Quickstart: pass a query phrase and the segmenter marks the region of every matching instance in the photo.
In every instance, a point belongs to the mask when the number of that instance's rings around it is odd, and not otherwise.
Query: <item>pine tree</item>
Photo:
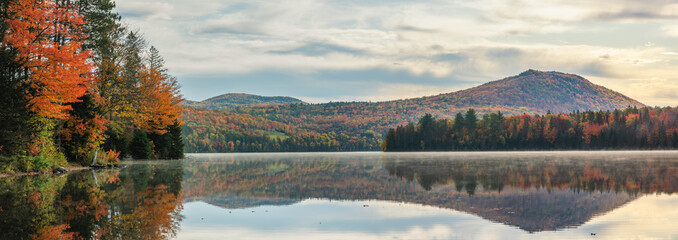
[[[475,130],[477,125],[478,118],[474,109],[472,108],[468,110],[465,115],[465,127],[471,132]]]
[[[12,49],[4,47],[0,47],[0,123],[3,123],[3,127],[0,127],[0,146],[3,146],[0,150],[0,155],[9,156],[15,156],[23,152],[30,141],[30,136],[32,132],[29,123],[30,112],[28,107],[29,103],[25,96],[25,92],[29,90],[26,85],[19,84],[25,81],[27,76],[23,74],[23,67],[16,61],[18,52]],[[6,20],[9,16],[7,9],[9,1],[0,1],[0,17]],[[9,25],[4,21],[0,21],[0,45],[6,41],[4,39]]]
[[[175,121],[174,125],[169,126],[168,132],[165,134],[169,135],[170,141],[169,153],[168,158],[171,159],[184,159],[184,141],[182,135],[182,126],[179,121]]]
[[[151,158],[152,154],[152,150],[150,140],[145,132],[140,130],[134,130],[134,136],[130,144],[129,148],[132,158],[137,159],[147,159]]]

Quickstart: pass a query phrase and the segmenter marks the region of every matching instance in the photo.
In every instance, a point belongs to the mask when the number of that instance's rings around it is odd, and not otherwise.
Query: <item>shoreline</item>
[[[58,175],[58,174],[51,171],[47,172],[24,172],[8,174],[0,174],[0,178],[18,177],[23,176],[27,176],[48,175]],[[95,169],[93,167],[87,166],[71,166],[67,167],[63,167],[67,170],[67,172],[75,171],[79,171],[91,169]]]

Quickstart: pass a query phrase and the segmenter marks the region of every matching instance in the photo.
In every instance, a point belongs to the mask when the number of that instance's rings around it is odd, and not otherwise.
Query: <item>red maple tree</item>
[[[68,117],[67,111],[72,109],[69,103],[79,102],[78,98],[84,95],[93,82],[92,74],[93,64],[90,60],[91,52],[82,49],[84,38],[81,33],[85,20],[71,4],[59,4],[53,0],[17,0],[10,3],[8,9],[12,16],[7,20],[8,30],[4,43],[18,52],[18,60],[23,66],[28,79],[22,84],[27,84],[30,90],[27,94],[31,110],[41,116],[64,119]]]

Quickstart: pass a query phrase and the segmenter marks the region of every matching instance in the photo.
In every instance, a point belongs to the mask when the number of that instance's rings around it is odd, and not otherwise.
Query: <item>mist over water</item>
[[[252,154],[190,154],[185,160],[128,162],[123,169],[73,172],[65,176],[16,177],[0,179],[0,239],[17,239],[59,234],[87,238],[124,238],[129,237],[181,239],[381,239],[580,239],[584,238],[615,239],[647,238],[670,239],[678,234],[673,223],[678,221],[678,198],[674,193],[678,188],[678,154],[674,152],[600,152],[383,153],[274,153]]]

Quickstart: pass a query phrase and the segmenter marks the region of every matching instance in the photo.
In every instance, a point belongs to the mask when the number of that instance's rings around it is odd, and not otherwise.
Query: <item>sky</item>
[[[380,101],[433,95],[460,90],[518,74],[529,69],[579,74],[591,81],[653,106],[678,106],[678,0],[476,0],[472,1],[402,0],[242,0],[116,0],[116,8],[130,28],[140,30],[149,42],[161,52],[171,73],[179,79],[185,99],[202,100],[225,93],[246,93],[270,96],[290,96],[314,103],[333,101]]]

